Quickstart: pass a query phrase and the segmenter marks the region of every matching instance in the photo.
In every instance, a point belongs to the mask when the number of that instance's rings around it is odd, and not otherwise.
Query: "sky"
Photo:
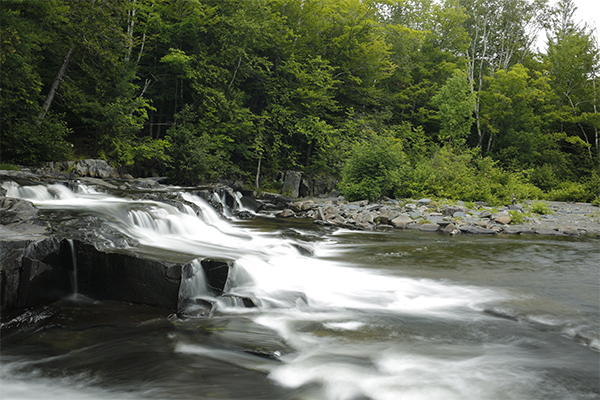
[[[573,0],[577,8],[575,15],[575,22],[583,24],[586,23],[591,27],[595,29],[596,36],[596,40],[600,42],[600,0]],[[547,41],[545,32],[540,32],[538,37],[537,46],[543,51],[545,51]],[[548,4],[555,5],[558,0],[549,0]]]

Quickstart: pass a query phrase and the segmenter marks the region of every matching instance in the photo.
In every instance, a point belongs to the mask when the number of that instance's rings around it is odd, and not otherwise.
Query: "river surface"
[[[191,300],[187,312],[177,315],[152,307],[89,299],[75,294],[54,304],[4,316],[0,371],[0,399],[191,399],[406,400],[596,399],[600,397],[600,241],[595,238],[526,236],[450,236],[412,231],[360,232],[321,227],[304,220],[287,220],[265,217],[246,220],[219,217],[201,198],[185,193],[184,198],[204,210],[199,218],[190,207],[181,210],[156,201],[136,201],[107,195],[82,186],[73,192],[62,186],[30,189],[5,184],[10,196],[30,198],[44,212],[95,213],[144,246],[202,257],[220,255],[236,261],[226,296],[217,298],[208,293],[201,269],[183,283],[182,292]],[[241,298],[252,299],[257,308],[241,305]],[[207,316],[201,307],[209,302],[215,306]]]

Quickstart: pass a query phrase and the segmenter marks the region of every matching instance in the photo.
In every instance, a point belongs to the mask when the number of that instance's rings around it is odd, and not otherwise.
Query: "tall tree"
[[[457,69],[441,89],[437,95],[432,98],[432,102],[439,110],[437,114],[441,122],[441,127],[439,133],[440,140],[454,146],[460,147],[464,145],[469,135],[474,120],[473,115],[475,104],[475,95],[473,94],[467,73]]]
[[[597,44],[594,40],[594,31],[585,25],[581,26],[574,21],[574,15],[576,8],[573,0],[560,0],[557,5],[550,23],[550,33],[548,37],[548,50],[545,60],[551,78],[550,83],[558,97],[558,106],[561,113],[560,124],[556,129],[570,136],[580,137],[588,146],[588,158],[593,159],[592,145],[597,157],[599,150],[597,140],[594,140],[600,126],[600,116],[598,112],[597,81],[600,69],[600,54]]]
[[[522,61],[530,52],[543,18],[546,0],[460,0],[460,4],[464,7],[468,16],[465,25],[470,37],[470,43],[467,53],[470,78],[477,93],[475,109],[475,114],[478,139],[478,147],[483,148],[483,135],[481,123],[480,104],[480,95],[484,89],[484,76],[493,75],[496,70],[507,69],[514,64]]]

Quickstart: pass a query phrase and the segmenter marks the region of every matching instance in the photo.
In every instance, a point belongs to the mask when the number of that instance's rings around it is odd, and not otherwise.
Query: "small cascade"
[[[78,294],[78,275],[77,260],[75,247],[74,242],[72,239],[67,239],[71,252],[71,256],[73,271],[71,276],[72,282],[73,294],[76,295]]]

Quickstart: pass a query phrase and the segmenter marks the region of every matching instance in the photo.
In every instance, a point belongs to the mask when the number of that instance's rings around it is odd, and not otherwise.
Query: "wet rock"
[[[292,210],[288,209],[284,209],[284,210],[277,214],[276,216],[279,218],[290,218],[295,216],[294,212]]]
[[[442,230],[443,232],[451,235],[455,235],[461,233],[456,224],[451,223],[445,226]]]
[[[2,197],[0,200],[0,225],[9,225],[21,223],[35,219],[38,214],[38,209],[30,201],[13,198]]]
[[[8,238],[0,234],[0,275],[1,309],[6,310],[17,308],[30,307],[51,302],[60,298],[72,292],[72,263],[69,262],[71,253],[66,241],[36,235]]]
[[[227,294],[220,297],[219,301],[224,303],[230,307],[234,307],[255,308],[260,307],[260,300],[255,298],[244,296],[237,295],[233,294]]]
[[[580,234],[578,230],[573,228],[568,227],[564,227],[566,228],[561,229],[562,234],[569,236],[573,236],[577,237],[581,235]]]
[[[76,241],[75,243],[79,293],[95,299],[128,302],[155,306],[175,311],[178,309],[179,291],[184,263],[174,263],[154,260],[131,255],[124,252],[114,253],[99,251],[92,245]]]
[[[202,260],[201,264],[204,271],[208,287],[213,291],[215,295],[221,295],[224,293],[233,263],[232,261],[210,260]]]
[[[253,212],[259,212],[263,206],[264,205],[259,202],[253,197],[248,195],[245,195],[241,197],[240,202],[242,206],[242,207]]]

